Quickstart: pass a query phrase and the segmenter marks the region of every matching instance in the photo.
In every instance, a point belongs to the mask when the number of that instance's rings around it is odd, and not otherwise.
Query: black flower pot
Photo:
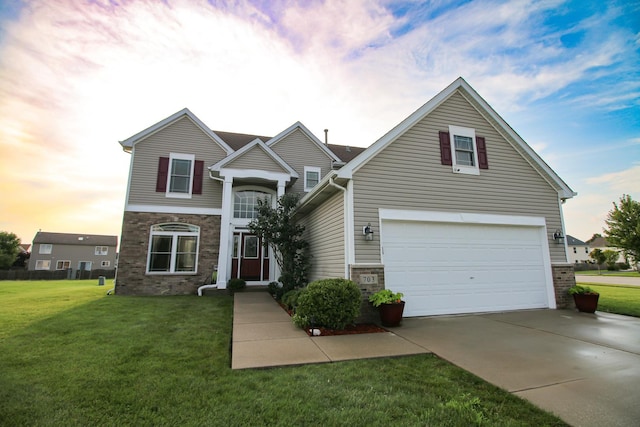
[[[398,302],[400,303],[381,304],[379,308],[381,322],[383,326],[394,327],[399,326],[402,320],[405,303],[404,301]]]
[[[573,296],[576,307],[578,311],[588,313],[593,313],[596,311],[599,297],[599,294],[574,294]]]

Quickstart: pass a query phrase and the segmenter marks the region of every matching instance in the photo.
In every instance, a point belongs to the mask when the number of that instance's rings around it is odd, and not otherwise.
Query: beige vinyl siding
[[[369,222],[374,226],[376,245],[367,244],[361,239],[355,239],[356,263],[380,263],[378,208],[407,209],[431,211],[465,212],[545,217],[549,233],[561,226],[557,192],[459,93],[455,93],[425,118],[392,143],[354,174],[354,233],[358,236],[358,231]],[[480,175],[453,174],[451,166],[441,165],[438,131],[448,131],[449,125],[474,128],[477,136],[485,136],[487,149],[489,170],[480,170]],[[551,242],[549,246],[552,262],[565,262],[564,246]]]
[[[280,173],[284,172],[288,174],[288,171],[278,164],[259,146],[254,146],[248,151],[224,166],[224,168],[239,169],[254,169]]]
[[[128,204],[140,204],[189,207],[194,208],[220,208],[222,199],[222,187],[220,182],[210,179],[206,168],[226,157],[226,152],[186,116],[158,131],[135,144],[132,155],[133,164]],[[167,198],[163,192],[155,192],[159,157],[169,157],[171,152],[195,155],[195,160],[204,160],[203,190],[201,195],[192,195],[191,199],[173,198]]]
[[[340,192],[334,195],[317,208],[302,219],[301,224],[305,226],[305,239],[310,243],[311,265],[309,281],[312,281],[325,278],[344,277],[345,266],[344,211],[344,194]]]
[[[298,173],[299,177],[292,187],[287,192],[304,193],[304,166],[321,167],[321,178],[325,176],[331,169],[331,158],[313,141],[306,136],[300,129],[296,130],[272,146],[269,147],[288,163],[288,165]]]

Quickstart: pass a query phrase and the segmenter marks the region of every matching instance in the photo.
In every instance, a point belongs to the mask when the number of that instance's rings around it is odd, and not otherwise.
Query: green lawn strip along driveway
[[[596,291],[600,294],[597,310],[600,311],[631,316],[640,317],[640,287],[635,286],[613,285],[594,285],[589,283],[584,285]]]
[[[232,323],[232,297],[225,295],[208,296],[146,297],[105,296],[108,287],[97,287],[93,281],[77,282],[0,282],[0,425],[93,425],[180,426],[211,425],[437,425],[441,426],[482,425],[518,426],[531,425],[565,425],[561,420],[510,394],[432,355],[424,355],[255,370],[231,371],[230,366],[230,342]]]
[[[585,271],[576,271],[575,274],[577,275],[600,276],[626,277],[635,277],[640,278],[640,273],[637,271],[614,271],[602,270],[599,272],[596,270],[589,270]]]

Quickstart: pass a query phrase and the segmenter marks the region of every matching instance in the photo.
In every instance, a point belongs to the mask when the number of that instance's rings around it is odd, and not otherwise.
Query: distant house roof
[[[31,245],[32,244],[25,244],[21,243],[19,246],[19,250],[23,253],[28,253],[30,249]]]
[[[592,247],[610,247],[609,243],[607,241],[604,237],[596,237],[589,245]]]
[[[573,246],[578,246],[582,245],[583,246],[587,246],[588,244],[570,235],[568,235],[566,236],[567,240],[567,244]]]
[[[62,233],[43,232],[38,232],[34,238],[33,243],[57,244],[76,245],[85,245],[90,246],[94,245],[111,246],[117,246],[117,236],[83,234]]]

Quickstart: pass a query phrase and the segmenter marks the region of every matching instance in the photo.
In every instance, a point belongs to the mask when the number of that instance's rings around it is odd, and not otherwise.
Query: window
[[[250,258],[254,259],[258,258],[258,236],[244,236],[244,251],[243,258]]]
[[[104,256],[106,256],[108,253],[108,247],[106,246],[96,246],[95,249],[95,255]]]
[[[110,267],[110,261],[102,261],[101,263],[101,267]]]
[[[38,270],[49,270],[51,265],[51,261],[49,260],[37,260],[35,269]]]
[[[589,252],[588,248],[586,246],[585,248],[585,254],[588,254]]]
[[[263,200],[270,204],[271,197],[268,193],[257,191],[250,190],[246,191],[239,191],[234,194],[234,218],[244,218],[253,219],[257,217],[258,200]]]
[[[188,154],[170,153],[170,157],[160,157],[159,160],[156,184],[156,192],[163,192],[167,197],[184,198],[191,198],[192,194],[202,194],[204,167],[204,161],[200,160],[195,160],[195,156]]]
[[[475,129],[453,126],[449,126],[449,131],[451,142],[451,149],[453,164],[452,163],[454,173],[473,174],[479,174],[477,159],[477,154],[475,140]]]
[[[574,254],[577,254],[577,248],[575,247],[573,247],[573,250]]]
[[[200,228],[189,224],[170,223],[151,226],[147,273],[195,273],[197,270],[197,258]]]
[[[441,157],[441,164],[452,166],[452,171],[455,173],[479,175],[479,169],[488,169],[487,151],[484,137],[476,136],[475,129],[456,126],[449,126],[449,132],[440,131],[439,134]]]
[[[304,191],[309,191],[315,186],[319,183],[321,174],[321,168],[317,167],[312,167],[304,166]]]
[[[240,250],[240,236],[238,235],[234,235],[233,240],[233,253],[232,257],[235,258],[239,258]]]
[[[65,270],[70,268],[70,261],[66,260],[61,260],[63,261],[57,261],[56,266],[56,270]]]
[[[52,244],[41,244],[39,249],[39,253],[42,254],[51,254],[52,252]],[[48,266],[47,269],[49,269]]]

